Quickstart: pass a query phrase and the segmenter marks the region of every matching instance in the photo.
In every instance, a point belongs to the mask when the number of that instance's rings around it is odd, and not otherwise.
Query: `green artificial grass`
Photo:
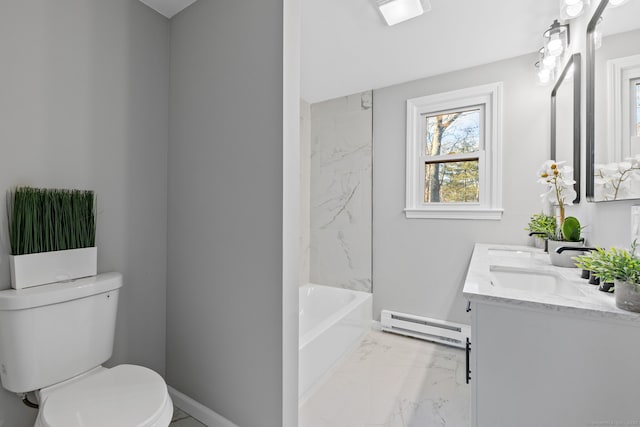
[[[8,217],[10,242],[12,255],[19,255],[91,247],[95,246],[95,214],[96,198],[93,191],[54,189],[43,189],[27,187],[20,187],[7,193],[7,213]]]

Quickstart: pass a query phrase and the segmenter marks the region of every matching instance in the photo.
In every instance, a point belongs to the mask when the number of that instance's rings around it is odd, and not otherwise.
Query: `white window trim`
[[[637,78],[630,79],[630,105],[630,125],[629,129],[630,141],[630,146],[640,146],[640,136],[638,133],[638,128],[637,128],[640,117],[638,117],[637,106],[637,87],[640,87],[640,76],[636,77]]]
[[[632,136],[632,110],[630,106],[635,104],[631,96],[631,82],[636,79],[640,78],[640,54],[631,56],[613,59],[607,62],[608,98],[608,124],[609,140],[614,143],[608,144],[610,159],[623,159],[631,156],[630,146],[638,140]]]
[[[495,83],[432,95],[409,99],[407,101],[406,169],[406,195],[405,214],[408,219],[422,218],[498,220],[502,218],[502,100],[503,85],[501,81]],[[422,160],[422,121],[425,114],[474,106],[484,105],[484,134],[481,139],[485,143],[480,152],[479,173],[481,193],[479,203],[444,203],[432,204],[424,203],[424,178]]]

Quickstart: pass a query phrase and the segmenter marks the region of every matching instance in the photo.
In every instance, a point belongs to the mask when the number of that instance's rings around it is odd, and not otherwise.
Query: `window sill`
[[[443,208],[437,209],[433,208],[429,209],[412,208],[408,208],[404,210],[407,219],[452,219],[475,220],[502,220],[503,209],[499,209],[468,207],[463,208]]]

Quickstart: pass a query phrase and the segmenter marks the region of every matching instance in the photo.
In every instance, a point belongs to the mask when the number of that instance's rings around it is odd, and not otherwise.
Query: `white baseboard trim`
[[[168,385],[168,390],[175,406],[182,410],[208,427],[239,427],[217,413],[191,398],[169,386]]]

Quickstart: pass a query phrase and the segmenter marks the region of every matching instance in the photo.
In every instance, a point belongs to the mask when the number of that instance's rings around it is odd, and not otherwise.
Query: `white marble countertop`
[[[548,254],[539,249],[523,246],[476,243],[467,274],[463,291],[464,296],[471,301],[485,301],[503,303],[551,310],[606,318],[640,322],[640,314],[622,310],[616,307],[614,294],[599,291],[597,286],[589,285],[587,280],[580,277],[581,270],[577,268],[564,268],[551,265]],[[576,287],[577,292],[573,296],[514,289],[494,286],[492,279],[491,266],[502,268],[524,269],[558,276],[571,285]]]

